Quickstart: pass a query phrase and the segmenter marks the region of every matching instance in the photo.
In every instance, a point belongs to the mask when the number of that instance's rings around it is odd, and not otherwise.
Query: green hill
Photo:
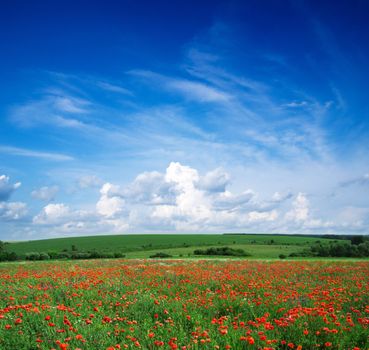
[[[31,252],[58,252],[76,250],[82,252],[94,251],[105,252],[117,252],[122,253],[129,257],[147,258],[152,254],[159,251],[164,251],[176,257],[193,255],[194,249],[215,246],[228,246],[239,249],[243,249],[256,258],[276,258],[281,254],[287,254],[302,250],[318,240],[322,242],[330,240],[325,238],[294,235],[247,234],[147,234],[141,235],[126,234],[122,235],[112,235],[62,238],[15,242],[7,243],[7,251],[14,252],[18,255],[23,256]]]

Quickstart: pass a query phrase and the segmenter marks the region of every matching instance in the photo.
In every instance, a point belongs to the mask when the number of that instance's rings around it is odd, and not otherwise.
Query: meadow
[[[105,252],[120,253],[124,254],[126,258],[147,258],[159,251],[165,252],[177,258],[193,257],[194,250],[199,248],[204,249],[215,246],[229,246],[236,249],[242,249],[249,253],[251,258],[278,258],[280,254],[288,255],[295,252],[299,252],[313,244],[318,240],[327,243],[334,240],[325,238],[290,235],[250,234],[241,235],[237,234],[225,234],[221,235],[209,234],[176,234],[172,235],[168,234],[149,234],[145,235],[113,235],[81,237],[74,237],[28,241],[16,242],[12,242],[8,244],[6,250],[15,252],[19,257],[30,252],[54,252],[71,251],[72,248],[82,252],[98,250],[103,253]]]
[[[0,297],[0,349],[7,350],[65,349],[69,350],[160,349],[292,349],[298,350],[307,349],[363,350],[369,348],[369,261],[340,261],[276,261],[234,260],[115,260],[107,260],[4,263],[0,265],[1,292]]]

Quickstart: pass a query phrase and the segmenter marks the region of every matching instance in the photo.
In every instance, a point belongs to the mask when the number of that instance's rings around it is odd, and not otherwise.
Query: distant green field
[[[127,258],[147,258],[151,255],[159,251],[163,251],[176,257],[193,257],[193,250],[199,247],[205,248],[213,246],[229,246],[233,248],[240,248],[251,254],[251,258],[276,258],[281,254],[287,255],[293,252],[297,252],[302,250],[318,240],[322,242],[330,240],[318,237],[314,237],[260,234],[235,235],[207,234],[163,234],[127,235],[113,235],[63,238],[16,242],[9,243],[7,247],[7,251],[13,251],[21,256],[31,252],[60,252],[64,250],[71,251],[73,245],[79,251],[90,251],[97,250],[101,252],[120,252],[126,255]]]
[[[281,254],[288,255],[293,252],[297,252],[302,250],[302,246],[290,245],[273,245],[251,244],[234,244],[231,248],[242,249],[251,255],[246,258],[251,259],[255,258],[258,259],[264,259],[277,258]],[[196,256],[192,253],[197,247],[189,247],[185,248],[172,248],[160,250],[173,256],[173,258],[193,258],[195,257],[201,259],[205,258],[209,258],[209,256]],[[159,250],[152,250],[150,251],[138,251],[125,253],[127,258],[148,258]],[[211,247],[215,245],[210,245],[208,246],[203,246],[204,249]],[[240,259],[240,257],[230,257],[226,257],[227,258],[231,258]],[[218,259],[223,257],[217,256],[213,257]]]

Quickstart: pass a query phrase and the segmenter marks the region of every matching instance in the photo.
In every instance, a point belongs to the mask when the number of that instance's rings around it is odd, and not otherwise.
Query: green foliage
[[[16,254],[17,253],[11,252],[2,251],[1,253],[0,251],[0,261],[16,261],[18,258]]]
[[[47,253],[45,252],[31,252],[26,254],[25,257],[26,260],[35,261],[41,260],[58,259],[74,259],[78,260],[83,259],[98,259],[102,258],[106,259],[115,258],[124,258],[125,256],[124,254],[117,252],[116,253],[110,252],[100,252],[96,251],[88,252],[83,252],[74,250],[71,252],[67,252],[63,251],[58,253],[51,251]],[[8,254],[14,254],[16,260],[17,256],[13,252]],[[6,260],[0,260],[1,262]],[[6,259],[9,260],[11,259]]]
[[[280,254],[279,257],[281,259],[285,259],[288,257],[284,254]]]
[[[365,242],[365,240],[364,236],[360,235],[354,235],[356,236],[352,236],[350,240],[351,240],[351,244],[356,245],[357,245],[361,244]]]
[[[171,255],[163,252],[159,252],[155,254],[150,256],[150,258],[170,258],[173,256]]]
[[[28,260],[33,261],[40,260],[40,253],[36,252],[29,252],[31,253],[27,253],[25,257],[27,261]]]
[[[289,257],[311,257],[316,256],[312,253],[311,249],[304,249],[303,251],[297,252],[293,252],[289,254]]]
[[[324,257],[369,257],[369,242],[365,241],[364,243],[353,244],[343,243],[319,244],[314,245],[311,247],[311,251],[315,256]]]
[[[51,257],[47,254],[49,253],[43,252],[42,251],[39,255],[39,259],[42,260],[49,260],[50,258]]]
[[[208,255],[212,256],[216,255],[223,256],[250,256],[250,254],[245,252],[243,249],[235,249],[228,247],[212,247],[205,250],[198,249],[194,250],[194,255]]]

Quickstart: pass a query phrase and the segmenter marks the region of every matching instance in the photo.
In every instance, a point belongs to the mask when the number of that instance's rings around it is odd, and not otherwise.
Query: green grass
[[[7,251],[13,251],[19,255],[23,256],[27,253],[32,252],[47,252],[51,251],[60,252],[64,250],[70,251],[73,245],[80,251],[119,252],[126,254],[126,257],[133,258],[147,258],[151,255],[159,251],[163,251],[176,257],[184,257],[193,256],[194,249],[201,248],[207,248],[213,246],[228,246],[236,249],[240,248],[251,254],[251,258],[276,258],[281,254],[287,255],[293,252],[297,252],[302,250],[318,240],[322,241],[330,241],[319,237],[291,236],[260,234],[234,235],[198,234],[162,234],[130,235],[113,235],[63,238],[16,242],[10,242],[7,247]]]
[[[267,258],[278,258],[279,254],[283,254],[287,255],[293,252],[296,252],[302,250],[301,246],[291,245],[277,245],[245,244],[236,244],[231,247],[237,249],[242,249],[246,252],[252,255],[246,258]],[[196,256],[192,253],[197,247],[187,247],[185,248],[176,248],[162,249],[161,251],[169,254],[173,256],[173,258],[193,258],[202,259],[211,258],[211,256]],[[148,258],[159,250],[150,250],[148,251],[139,251],[125,253],[127,258]],[[211,247],[215,245],[210,245],[206,246],[202,246],[202,249],[206,249]],[[228,256],[224,258],[236,258],[240,259],[240,257]],[[222,257],[219,256],[213,256],[218,259]]]

